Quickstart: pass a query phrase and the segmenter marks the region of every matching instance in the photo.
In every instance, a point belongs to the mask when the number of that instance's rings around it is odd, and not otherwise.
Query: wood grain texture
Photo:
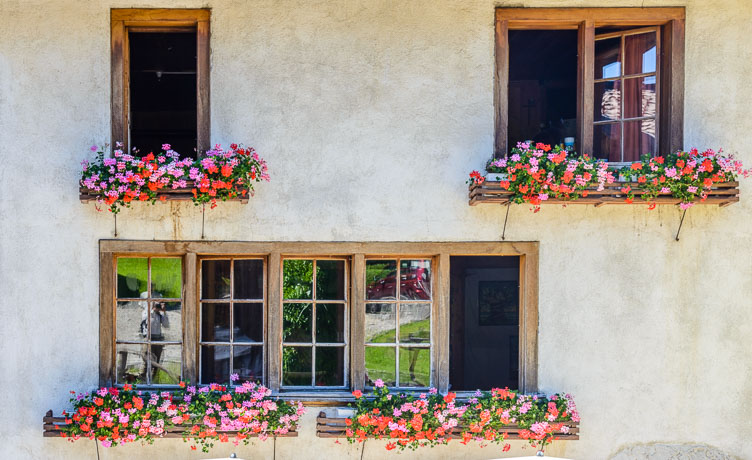
[[[643,26],[664,24],[672,20],[684,19],[685,11],[684,7],[651,8],[629,7],[601,8],[507,8],[501,7],[496,9],[496,20],[508,20],[510,29],[568,28],[576,29],[582,21],[591,20],[596,27],[611,25],[626,26]]]
[[[578,54],[577,77],[578,81],[577,90],[577,150],[582,154],[592,155],[593,147],[594,89],[594,43],[595,29],[593,20],[585,20],[578,25]]]
[[[495,23],[495,67],[494,90],[494,104],[495,114],[494,123],[495,127],[494,158],[500,158],[505,157],[508,151],[508,96],[509,62],[508,21],[497,19]]]
[[[202,155],[211,147],[210,134],[210,39],[209,23],[208,18],[198,22],[197,27],[197,141],[198,157]]]
[[[661,37],[661,51],[660,84],[661,89],[659,106],[660,110],[659,127],[660,151],[665,153],[674,152],[683,148],[684,102],[685,28],[684,18],[672,20],[662,28]]]
[[[114,348],[115,334],[115,292],[116,288],[115,279],[115,259],[112,252],[100,252],[99,259],[100,282],[99,301],[99,386],[111,386],[114,382],[114,367],[115,352]]]
[[[111,15],[112,20],[127,21],[180,21],[187,22],[208,21],[210,16],[210,10],[206,9],[176,9],[154,8],[112,8]]]
[[[197,383],[199,378],[198,371],[198,347],[199,327],[198,320],[199,316],[198,305],[199,300],[198,295],[199,283],[198,274],[197,257],[195,253],[187,253],[184,258],[183,312],[183,379],[188,382]]]
[[[433,382],[440,392],[445,393],[449,390],[449,377],[450,355],[449,351],[450,343],[450,253],[443,252],[437,257],[438,267],[435,285],[434,319],[432,327],[433,345],[434,378]]]
[[[123,21],[113,19],[111,23],[111,136],[110,145],[114,147],[116,142],[127,142],[127,137],[125,103],[125,54],[126,36],[125,27]]]
[[[538,304],[539,282],[539,254],[537,250],[528,253],[520,257],[520,283],[522,295],[520,299],[520,330],[519,335],[520,339],[519,358],[519,387],[525,393],[533,393],[538,391]]]
[[[281,255],[280,251],[272,251],[269,255],[267,273],[268,273],[267,314],[267,348],[266,365],[267,385],[274,393],[278,392],[281,384],[282,348],[281,349],[282,339],[282,285],[281,272],[282,268]]]
[[[363,390],[365,383],[365,268],[365,257],[363,253],[353,254],[352,262],[350,314],[351,330],[350,342],[351,364],[351,390]]]

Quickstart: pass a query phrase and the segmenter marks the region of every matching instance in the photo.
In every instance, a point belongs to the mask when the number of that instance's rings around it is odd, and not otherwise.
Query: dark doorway
[[[518,388],[519,320],[519,275],[520,259],[516,256],[451,256],[450,262],[450,387],[455,391],[489,390],[494,387]]]
[[[563,143],[566,137],[575,137],[576,130],[577,84],[577,30],[509,30],[509,64],[508,141],[510,146],[514,147],[518,141],[533,140],[553,145]]]
[[[171,32],[167,33],[131,32],[129,36],[130,48],[130,146],[137,148],[142,156],[151,152],[158,153],[163,143],[171,143],[172,149],[184,156],[196,157],[197,138],[196,39],[196,32]]]

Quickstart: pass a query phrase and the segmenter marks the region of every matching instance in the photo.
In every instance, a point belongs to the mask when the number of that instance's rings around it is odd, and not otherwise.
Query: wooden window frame
[[[267,286],[280,286],[280,289],[266,289],[265,367],[266,383],[276,394],[307,400],[317,404],[335,403],[351,397],[350,390],[365,390],[365,256],[376,258],[432,258],[433,296],[431,331],[431,384],[443,392],[449,391],[450,291],[450,256],[518,256],[520,261],[519,389],[532,394],[538,390],[538,279],[539,243],[534,242],[260,242],[155,241],[100,240],[100,327],[99,331],[100,353],[99,379],[102,386],[114,384],[114,336],[116,273],[116,257],[151,257],[174,256],[183,258],[183,325],[184,329],[183,378],[196,383],[198,375],[198,339],[200,331],[198,322],[199,290],[199,258],[211,256],[266,257]],[[312,258],[321,256],[350,257],[349,359],[350,363],[349,388],[345,391],[306,389],[280,392],[282,344],[282,258]]]
[[[576,142],[578,153],[592,155],[593,149],[593,128],[595,33],[597,27],[609,26],[642,27],[658,26],[661,45],[658,72],[660,89],[658,119],[658,152],[664,153],[676,151],[683,147],[684,87],[684,51],[685,7],[671,7],[641,8],[637,7],[569,8],[512,8],[498,7],[495,13],[495,75],[494,82],[495,126],[494,157],[504,157],[508,152],[508,138],[509,30],[578,30],[577,111],[577,127]]]
[[[130,129],[129,64],[129,50],[128,31],[135,30],[145,32],[195,30],[197,41],[197,75],[197,152],[198,156],[210,148],[210,106],[209,102],[210,88],[210,9],[118,9],[112,8],[111,13],[111,145],[122,141],[124,152],[129,150]]]

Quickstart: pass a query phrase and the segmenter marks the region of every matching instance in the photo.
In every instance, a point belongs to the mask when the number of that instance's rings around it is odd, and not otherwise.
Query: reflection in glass
[[[312,304],[306,304],[286,303],[283,307],[283,340],[289,342],[312,342],[312,328],[311,324],[312,318]]]
[[[178,299],[182,297],[182,262],[180,258],[151,258],[151,296],[154,298],[169,298]]]
[[[366,310],[365,339],[367,343],[394,343],[396,338],[395,334],[396,328],[396,304],[366,304],[365,308]]]
[[[631,118],[651,116],[656,116],[656,77],[654,76],[639,78],[632,78],[624,80],[624,106],[625,118]]]
[[[224,304],[202,303],[201,330],[201,340],[207,342],[230,342],[230,304]]]
[[[130,383],[131,384],[147,384],[147,344],[118,344],[116,347],[116,380],[118,384]]]
[[[594,125],[593,142],[593,153],[595,158],[600,159],[617,162],[622,161],[621,156],[621,132],[619,123],[614,123],[610,124],[600,124]]]
[[[230,346],[205,346],[201,346],[201,374],[200,379],[202,383],[229,382],[230,370]]]
[[[202,268],[201,299],[225,299],[230,297],[230,260],[202,260]]]
[[[388,386],[396,386],[396,351],[395,347],[372,347],[366,346],[365,351],[365,386],[373,386],[375,381],[380,378]]]
[[[233,369],[232,373],[237,373],[239,378],[238,383],[242,383],[246,381],[262,381],[263,375],[263,346],[233,346]]]
[[[614,78],[621,76],[621,37],[609,38],[611,39],[595,40],[595,79]]]
[[[366,260],[366,300],[392,300],[396,299],[396,274],[397,268],[395,260]]]
[[[625,36],[625,75],[629,75],[654,72],[656,71],[657,56],[656,49],[656,31],[643,34]]]
[[[116,340],[121,341],[129,341],[142,342],[146,341],[147,335],[146,313],[147,307],[147,301],[118,301],[116,309]]]
[[[151,330],[150,339],[153,341],[165,341],[178,342],[182,341],[182,334],[181,327],[182,323],[181,306],[181,302],[168,302],[152,301],[152,314],[150,324]],[[146,322],[145,310],[142,314],[142,326]]]
[[[312,382],[312,351],[311,347],[283,347],[283,385],[290,386],[311,386]]]
[[[402,260],[400,264],[400,274],[401,278],[400,289],[400,298],[403,300],[431,300],[431,260]]]
[[[430,326],[431,304],[426,303],[420,304],[402,304],[400,307],[400,329],[400,343],[430,343]]]
[[[150,348],[151,350],[151,383],[155,385],[177,385],[181,379],[181,374],[182,350],[180,345],[169,345],[151,344]]]
[[[117,258],[117,298],[140,298],[142,293],[147,293],[148,263],[147,258]]]
[[[344,338],[345,304],[316,304],[316,343],[344,343]]]
[[[342,386],[345,384],[344,379],[344,347],[316,347],[316,386]]]
[[[263,304],[255,303],[234,303],[233,307],[234,323],[233,340],[236,342],[263,342]]]
[[[621,119],[621,84],[619,80],[596,83],[594,87],[594,121],[617,120]]]
[[[402,387],[428,387],[430,384],[430,348],[400,347],[399,366],[399,385]]]
[[[288,259],[283,261],[283,289],[284,299],[312,299],[313,279],[313,260],[296,260]]]
[[[234,299],[249,299],[258,300],[263,299],[263,260],[257,259],[245,260],[237,258],[234,262]]]
[[[345,264],[344,260],[318,260],[316,263],[317,267],[316,282],[316,300],[345,300]]]
[[[656,152],[655,137],[655,119],[646,119],[644,120],[630,121],[624,122],[624,157],[623,161],[638,161],[643,154],[652,154]]]

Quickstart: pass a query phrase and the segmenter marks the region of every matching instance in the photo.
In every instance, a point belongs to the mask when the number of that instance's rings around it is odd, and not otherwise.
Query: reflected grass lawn
[[[430,385],[430,348],[413,349],[401,348],[400,353],[400,386],[416,386],[425,387]],[[394,347],[371,347],[367,346],[365,352],[366,371],[370,384],[377,379],[382,379],[386,385],[396,385],[396,359]],[[430,330],[430,320],[426,319],[401,326],[401,334],[406,335],[412,333],[423,336],[425,335],[424,331]],[[375,336],[371,341],[376,342],[384,340],[387,336],[394,337],[394,329]],[[413,363],[413,369],[410,373],[410,363]]]

